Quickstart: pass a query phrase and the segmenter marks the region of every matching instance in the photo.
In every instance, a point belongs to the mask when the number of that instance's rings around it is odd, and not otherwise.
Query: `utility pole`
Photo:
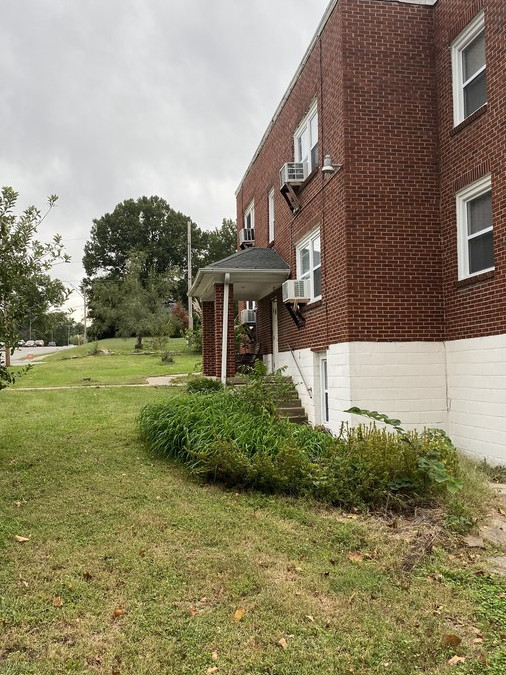
[[[188,279],[188,326],[190,330],[193,330],[193,316],[192,299],[189,293],[192,283],[192,258],[191,235],[191,221],[192,220],[188,219],[187,224],[187,263],[188,271],[187,269]]]

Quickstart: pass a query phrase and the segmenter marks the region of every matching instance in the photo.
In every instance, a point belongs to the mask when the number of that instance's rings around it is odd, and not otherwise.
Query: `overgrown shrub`
[[[187,329],[184,334],[184,335],[188,349],[196,352],[201,353],[202,349],[202,330],[201,325],[193,329]]]
[[[198,375],[200,376],[194,376],[189,378],[186,389],[188,393],[209,393],[223,390],[223,385],[220,380],[214,379]]]
[[[193,473],[234,486],[239,485],[267,491],[312,496],[323,501],[349,508],[379,507],[385,505],[400,508],[421,504],[443,497],[457,485],[458,459],[454,446],[443,432],[428,430],[422,433],[380,429],[374,425],[351,428],[343,426],[339,438],[308,426],[299,426],[278,418],[274,412],[274,401],[267,384],[254,375],[246,386],[212,393],[186,394],[174,400],[146,406],[139,415],[141,436],[152,451],[181,460]]]

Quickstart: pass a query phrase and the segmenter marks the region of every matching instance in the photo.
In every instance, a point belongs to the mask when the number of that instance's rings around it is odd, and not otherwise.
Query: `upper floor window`
[[[454,114],[454,125],[457,125],[487,102],[484,18],[484,14],[482,11],[466,28],[457,38],[451,46]]]
[[[491,179],[488,175],[456,194],[458,242],[459,280],[494,269]]]
[[[310,291],[311,301],[321,298],[321,248],[320,233],[319,228],[305,237],[297,246],[296,250],[297,264],[297,279],[309,279],[310,283]]]
[[[269,238],[269,242],[273,242],[275,237],[275,222],[274,199],[274,188],[272,188],[268,195],[268,216]]]
[[[307,163],[307,175],[318,165],[318,122],[317,101],[315,100],[307,114],[298,127],[294,135],[294,158],[295,162]]]
[[[249,205],[245,211],[244,216],[244,229],[254,229],[254,200]]]

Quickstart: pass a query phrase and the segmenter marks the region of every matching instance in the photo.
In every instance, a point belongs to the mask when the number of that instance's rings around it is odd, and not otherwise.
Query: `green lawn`
[[[177,388],[89,388],[34,392],[12,389],[0,392],[0,675],[54,675],[62,673],[141,675],[190,674],[242,675],[387,674],[505,673],[506,583],[485,573],[480,557],[474,552],[437,546],[430,557],[422,555],[437,530],[425,516],[393,523],[384,518],[360,517],[300,500],[231,491],[192,480],[181,468],[149,455],[139,442],[135,419],[142,405],[179,394]],[[19,385],[38,375],[46,383],[64,360],[37,367]],[[466,659],[456,667],[447,662],[456,655]],[[132,356],[150,365],[149,358]],[[92,358],[100,370],[101,357]]]
[[[169,349],[173,359],[171,363],[162,362],[160,353],[150,350],[147,341],[145,351],[136,353],[133,347],[136,340],[116,338],[88,344],[47,355],[42,362],[36,362],[27,374],[17,379],[15,387],[68,386],[90,386],[120,384],[144,384],[146,377],[192,373],[200,367],[201,355],[188,351],[182,338],[170,340]],[[35,349],[30,353],[37,354]]]

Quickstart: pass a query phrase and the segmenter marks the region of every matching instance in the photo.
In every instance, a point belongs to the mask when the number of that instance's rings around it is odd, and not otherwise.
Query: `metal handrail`
[[[290,347],[292,346],[288,345],[290,351],[293,359],[298,370],[303,383],[309,396],[311,399],[313,398],[312,389],[311,387],[308,387],[303,374],[299,365],[296,358],[295,359],[294,350]]]

